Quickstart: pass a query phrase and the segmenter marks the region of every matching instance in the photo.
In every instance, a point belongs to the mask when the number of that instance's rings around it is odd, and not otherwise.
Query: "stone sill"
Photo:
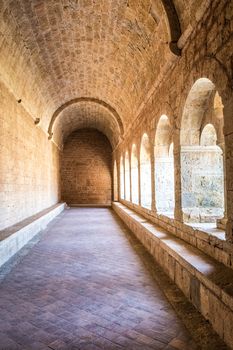
[[[206,254],[207,254],[226,266],[233,269],[233,245],[225,240],[225,232],[212,224],[188,224],[180,222],[176,220],[172,217],[165,216],[164,214],[159,214],[153,211],[132,203],[125,200],[119,201],[129,208],[148,219],[157,225],[165,229],[170,233],[197,248]]]
[[[182,291],[185,295],[212,325],[215,330],[226,343],[233,349],[233,334],[232,330],[233,318],[233,270],[205,254],[198,249],[183,241],[182,239],[175,237],[170,233],[148,220],[143,216],[138,214],[121,203],[113,202],[113,209],[142,243],[163,269],[173,281]]]
[[[109,203],[105,204],[98,204],[100,203],[94,204],[71,204],[67,203],[67,206],[70,207],[82,207],[86,208],[84,207],[91,208],[107,208],[111,207],[111,203],[107,204]]]
[[[4,264],[15,254],[27,243],[38,233],[42,230],[45,229],[49,222],[55,218],[59,214],[63,211],[65,207],[65,203],[59,203],[55,205],[42,211],[37,214],[30,217],[10,227],[0,231],[0,267]]]
[[[217,223],[185,223],[184,225],[191,227],[194,231],[199,230],[197,231],[201,232],[206,235],[215,237],[221,241],[226,242],[225,233],[226,232],[222,229],[217,227],[216,224]]]

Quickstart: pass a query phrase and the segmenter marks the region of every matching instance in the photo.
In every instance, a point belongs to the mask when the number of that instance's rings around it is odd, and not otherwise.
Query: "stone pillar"
[[[228,219],[227,217],[226,232],[226,239],[233,243],[233,122],[232,124],[233,116],[233,95],[231,92],[231,96],[227,98],[223,101],[224,107],[223,114],[224,112],[224,124],[225,146],[226,172],[226,201],[227,213]]]
[[[115,201],[115,180],[114,182],[115,178],[114,176],[115,172],[115,168],[114,170],[115,166],[115,157],[113,153],[112,154],[112,201]]]
[[[151,193],[152,197],[151,202],[151,210],[154,212],[156,212],[156,208],[155,197],[156,196],[155,189],[155,163],[154,146],[154,132],[151,132],[150,135],[150,144],[151,166]]]
[[[125,152],[122,152],[123,163],[123,167],[124,181],[124,198],[123,198],[125,201],[126,197],[126,183],[125,168]]]
[[[141,207],[141,166],[140,151],[140,143],[139,146],[137,144],[137,148],[138,164],[138,192],[139,190],[138,194],[139,204]]]
[[[117,188],[118,194],[118,202],[120,199],[120,164],[118,155],[116,155],[116,159],[117,171],[117,184],[118,190]]]
[[[130,201],[132,204],[132,181],[131,166],[131,158],[132,146],[131,149],[127,150],[129,151],[129,169],[130,185]]]
[[[183,222],[182,201],[181,177],[181,166],[180,137],[180,130],[177,128],[175,128],[174,133],[173,139],[174,145],[174,176],[175,204],[174,215],[175,219],[181,222]]]
[[[222,152],[223,160],[224,178],[224,213],[223,217],[217,220],[217,228],[225,230],[227,225],[227,217],[228,219],[227,212],[227,194],[226,177],[226,156],[225,143],[224,141],[220,143],[217,145],[221,148]]]

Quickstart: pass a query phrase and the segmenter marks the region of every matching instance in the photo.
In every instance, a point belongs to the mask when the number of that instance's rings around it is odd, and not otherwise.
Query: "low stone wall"
[[[232,350],[233,348],[233,334],[232,330],[233,318],[233,271],[229,268],[182,240],[167,232],[168,231],[154,224],[139,214],[120,203],[114,202],[112,207],[115,211],[151,254],[167,274],[182,291],[185,295],[212,325],[214,329]]]
[[[27,243],[38,233],[42,230],[45,229],[49,222],[50,222],[58,215],[63,211],[65,207],[65,203],[59,203],[15,225],[1,231],[0,232],[0,267],[4,264],[15,254]]]
[[[122,203],[139,214],[142,215],[157,225],[165,229],[170,233],[175,236],[181,239],[202,251],[228,267],[233,268],[233,245],[225,240],[225,231],[217,228],[210,228],[209,229],[207,225],[205,231],[200,227],[195,227],[178,221],[171,217],[156,213],[152,211],[141,207],[141,206],[133,204],[122,199]]]

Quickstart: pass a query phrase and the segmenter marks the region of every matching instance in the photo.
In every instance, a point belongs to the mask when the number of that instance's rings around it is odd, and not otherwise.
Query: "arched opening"
[[[128,151],[126,151],[125,156],[125,199],[128,201],[130,201],[130,173],[129,156]]]
[[[135,204],[139,204],[139,182],[138,165],[137,148],[135,144],[133,144],[131,154],[131,180],[132,198],[132,202]]]
[[[151,209],[152,196],[151,179],[151,169],[150,148],[150,144],[149,139],[147,134],[144,134],[142,138],[140,150],[140,180],[141,206],[146,208]]]
[[[124,172],[124,163],[123,156],[121,156],[120,165],[120,195],[121,199],[124,199],[125,197],[125,185],[124,181],[125,183]]]
[[[224,214],[224,172],[223,151],[224,147],[223,128],[223,114],[219,110],[220,98],[213,83],[208,78],[201,78],[195,82],[187,98],[182,119],[181,128],[181,159],[182,209],[185,222],[198,222],[203,223],[214,222],[218,219],[222,218]]]
[[[112,197],[112,148],[109,141],[105,135],[94,129],[80,129],[70,134],[66,140],[61,157],[61,194],[62,200],[70,205],[111,205]]]
[[[113,176],[113,195],[114,201],[118,201],[118,178],[117,163],[115,159],[114,163]]]
[[[156,208],[159,213],[165,213],[166,215],[173,216],[174,212],[174,161],[173,154],[172,131],[167,115],[162,115],[159,121],[156,132],[155,141],[155,188],[156,204]]]
[[[94,109],[99,108],[105,111],[106,112],[102,114],[106,116],[110,115],[112,116],[112,120],[115,125],[115,129],[120,133],[118,134],[122,134],[124,133],[124,129],[123,124],[121,118],[118,114],[114,108],[105,102],[96,98],[88,97],[79,97],[68,101],[63,104],[53,113],[48,129],[49,138],[50,140],[53,136],[53,128],[57,118],[66,110],[70,108],[68,107],[73,107],[81,104],[88,105],[88,104],[94,106]],[[106,119],[108,120],[108,116]],[[101,115],[102,113],[98,114]],[[77,107],[76,110],[78,109]]]

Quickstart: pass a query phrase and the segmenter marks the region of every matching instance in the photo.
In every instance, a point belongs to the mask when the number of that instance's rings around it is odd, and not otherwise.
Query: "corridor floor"
[[[189,334],[139,256],[133,246],[141,244],[137,240],[132,244],[128,231],[111,210],[102,208],[73,208],[62,213],[50,226],[42,236],[40,241],[25,255],[4,279],[0,285],[0,349],[28,349],[32,350],[59,349],[142,349],[191,350],[196,349]]]

